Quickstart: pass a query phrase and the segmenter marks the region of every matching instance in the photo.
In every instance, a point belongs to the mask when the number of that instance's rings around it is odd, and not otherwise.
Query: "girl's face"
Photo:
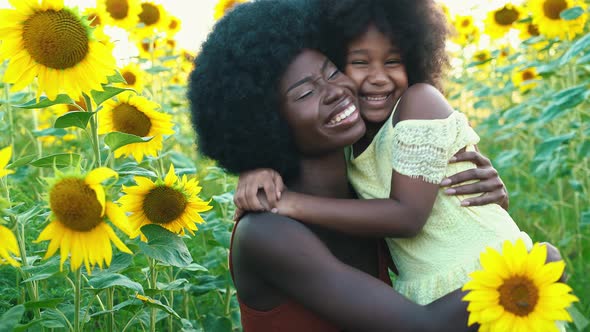
[[[335,65],[322,54],[313,50],[303,50],[288,67],[281,79],[279,89],[283,101],[281,110],[287,121],[293,133],[298,150],[302,153],[309,156],[315,155],[320,156],[324,154],[354,143],[365,133],[365,126],[361,118],[357,103],[356,88],[352,80],[340,72]]]
[[[408,80],[400,50],[394,45],[388,37],[379,31],[375,25],[369,25],[367,31],[349,44],[345,72],[357,85],[359,92],[359,105],[362,117],[367,123],[367,127],[380,126],[387,120],[399,98],[408,87]]]

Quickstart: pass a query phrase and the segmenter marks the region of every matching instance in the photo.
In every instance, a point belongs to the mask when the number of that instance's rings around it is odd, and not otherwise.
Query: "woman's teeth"
[[[386,100],[389,96],[389,93],[388,95],[378,96],[364,96],[363,98],[367,100],[368,101],[382,101]]]
[[[333,118],[330,120],[329,124],[331,125],[339,123],[348,117],[356,111],[356,106],[353,104],[352,104],[343,111],[338,114]]]

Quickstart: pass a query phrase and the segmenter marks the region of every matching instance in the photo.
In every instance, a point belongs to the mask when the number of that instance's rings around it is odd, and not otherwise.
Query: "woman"
[[[289,1],[261,0],[238,6],[218,23],[204,44],[191,77],[189,93],[194,124],[199,136],[200,147],[205,154],[219,161],[220,165],[235,173],[258,168],[270,168],[279,171],[291,190],[312,195],[339,198],[355,197],[347,181],[343,148],[359,139],[366,129],[359,117],[355,86],[350,79],[340,73],[328,59],[316,50],[322,43],[321,32],[315,24],[320,18],[312,16],[308,1]],[[230,258],[241,311],[244,331],[337,331],[344,330],[381,331],[406,331],[467,330],[466,304],[461,301],[462,293],[456,291],[427,306],[416,305],[395,292],[387,282],[386,265],[379,255],[379,242],[366,238],[355,238],[316,227],[304,225],[294,220],[268,213],[246,215],[235,227]],[[297,89],[305,84],[312,84],[315,92],[301,104]],[[346,121],[331,126],[332,117],[344,111],[350,113]]]

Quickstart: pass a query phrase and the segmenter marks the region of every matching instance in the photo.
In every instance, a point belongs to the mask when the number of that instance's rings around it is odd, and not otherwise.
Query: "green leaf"
[[[174,291],[183,290],[185,284],[189,283],[190,282],[186,279],[183,278],[175,280],[172,282],[167,284],[163,283],[158,283],[158,289],[165,291]]]
[[[232,332],[232,323],[228,318],[224,317],[217,317],[208,315],[203,322],[203,327],[204,331],[228,332]]]
[[[28,164],[33,160],[37,158],[37,155],[29,155],[20,158],[11,163],[12,164],[7,165],[7,168],[14,169],[24,166]]]
[[[88,284],[97,290],[100,290],[112,287],[118,286],[126,288],[133,290],[142,294],[144,293],[143,287],[138,283],[133,281],[126,276],[119,274],[111,273],[107,273],[93,278],[88,281]]]
[[[573,321],[573,323],[576,327],[578,331],[583,331],[590,325],[590,321],[578,310],[576,306],[572,305],[566,309],[570,315]]]
[[[563,10],[560,14],[560,18],[567,21],[573,20],[578,18],[579,17],[584,14],[584,9],[579,6],[574,6],[576,7],[569,8],[565,10]]]
[[[4,313],[0,318],[0,332],[11,332],[15,328],[22,318],[25,311],[24,305],[18,305],[11,308]]]
[[[97,107],[103,103],[105,101],[125,91],[134,91],[131,89],[121,88],[109,86],[103,86],[104,91],[97,91],[93,90],[91,91],[92,97],[94,101],[97,105]]]
[[[63,303],[64,299],[62,298],[55,298],[53,299],[48,299],[37,301],[32,302],[34,301],[24,303],[24,305],[28,310],[36,308],[56,308],[59,304]]]
[[[120,167],[122,168],[117,169],[117,173],[121,176],[130,175],[137,176],[141,176],[151,178],[155,177],[158,175],[156,173],[150,170],[134,165],[127,165],[125,166]]]
[[[577,152],[579,156],[579,157],[584,158],[590,157],[590,140],[585,140],[583,143],[578,146],[578,148]]]
[[[157,74],[163,72],[169,72],[171,69],[167,67],[161,66],[154,66],[156,67],[152,67],[145,70],[148,73],[153,74]]]
[[[187,266],[182,268],[182,270],[191,271],[191,272],[195,272],[199,271],[208,272],[208,269],[201,265],[197,264],[193,262]]]
[[[586,227],[590,226],[590,210],[587,211],[583,212],[582,212],[581,216],[580,225],[582,227]]]
[[[589,62],[590,62],[590,53],[587,54],[581,57],[576,60],[576,64],[585,64]]]
[[[108,268],[102,271],[99,270],[96,275],[99,275],[104,272],[105,273],[116,273],[121,271],[129,267],[133,262],[133,256],[128,254],[122,253],[117,253],[113,258],[112,262]]]
[[[95,113],[86,112],[78,111],[73,111],[65,114],[61,116],[55,121],[54,128],[60,128],[77,127],[83,129],[85,129],[88,123],[91,118]]]
[[[177,55],[172,55],[168,56],[164,56],[160,57],[159,58],[158,60],[162,62],[170,61],[171,60],[175,60],[179,58],[181,56]]]
[[[150,224],[142,227],[141,230],[143,234],[147,237],[148,242],[140,242],[139,247],[147,256],[167,264],[178,267],[186,267],[193,261],[190,253],[183,240],[175,234],[155,224]]]
[[[47,98],[43,96],[39,98],[39,102],[35,99],[29,101],[23,104],[13,105],[13,107],[27,109],[37,109],[44,108],[55,105],[60,104],[74,104],[74,102],[69,96],[64,94],[61,94],[56,97],[56,99],[52,101]]]
[[[180,320],[181,318],[172,308],[166,305],[165,305],[158,300],[154,299],[150,297],[147,297],[147,300],[140,300],[144,305],[162,310],[170,315],[175,317]]]
[[[50,168],[54,166],[57,167],[67,167],[73,165],[78,164],[81,157],[79,154],[61,153],[60,154],[56,154],[41,158],[31,162],[31,165],[37,167],[48,167]]]
[[[116,71],[114,75],[108,76],[108,84],[123,83],[127,83],[123,76],[121,75],[119,71]]]
[[[48,129],[40,130],[36,130],[31,133],[36,137],[43,137],[52,136],[61,137],[67,134],[67,133],[64,129],[58,128],[46,128]]]
[[[585,50],[589,45],[590,47],[590,32],[583,37],[579,39],[571,45],[571,46],[564,54],[559,61],[560,65],[564,65],[574,57]]]
[[[550,159],[553,154],[561,145],[566,144],[575,136],[574,132],[568,134],[556,137],[550,138],[544,141],[540,144],[536,146],[536,152],[534,160],[545,160]]]
[[[120,132],[111,132],[106,135],[104,139],[105,143],[113,152],[119,148],[129,144],[149,142],[153,137],[145,138],[134,135]]]
[[[54,309],[48,309],[44,311],[43,311],[41,317],[42,315],[42,320],[41,325],[47,328],[64,328],[67,324],[66,319],[61,312],[58,311]]]

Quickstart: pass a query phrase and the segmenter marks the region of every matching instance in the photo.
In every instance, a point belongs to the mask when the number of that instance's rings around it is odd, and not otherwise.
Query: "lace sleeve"
[[[479,138],[469,125],[465,116],[458,112],[453,112],[447,119],[421,120],[408,120],[399,122],[393,129],[392,168],[399,173],[414,178],[420,178],[427,182],[434,183],[440,183],[444,177],[448,161],[454,154],[464,147],[478,142]]]

